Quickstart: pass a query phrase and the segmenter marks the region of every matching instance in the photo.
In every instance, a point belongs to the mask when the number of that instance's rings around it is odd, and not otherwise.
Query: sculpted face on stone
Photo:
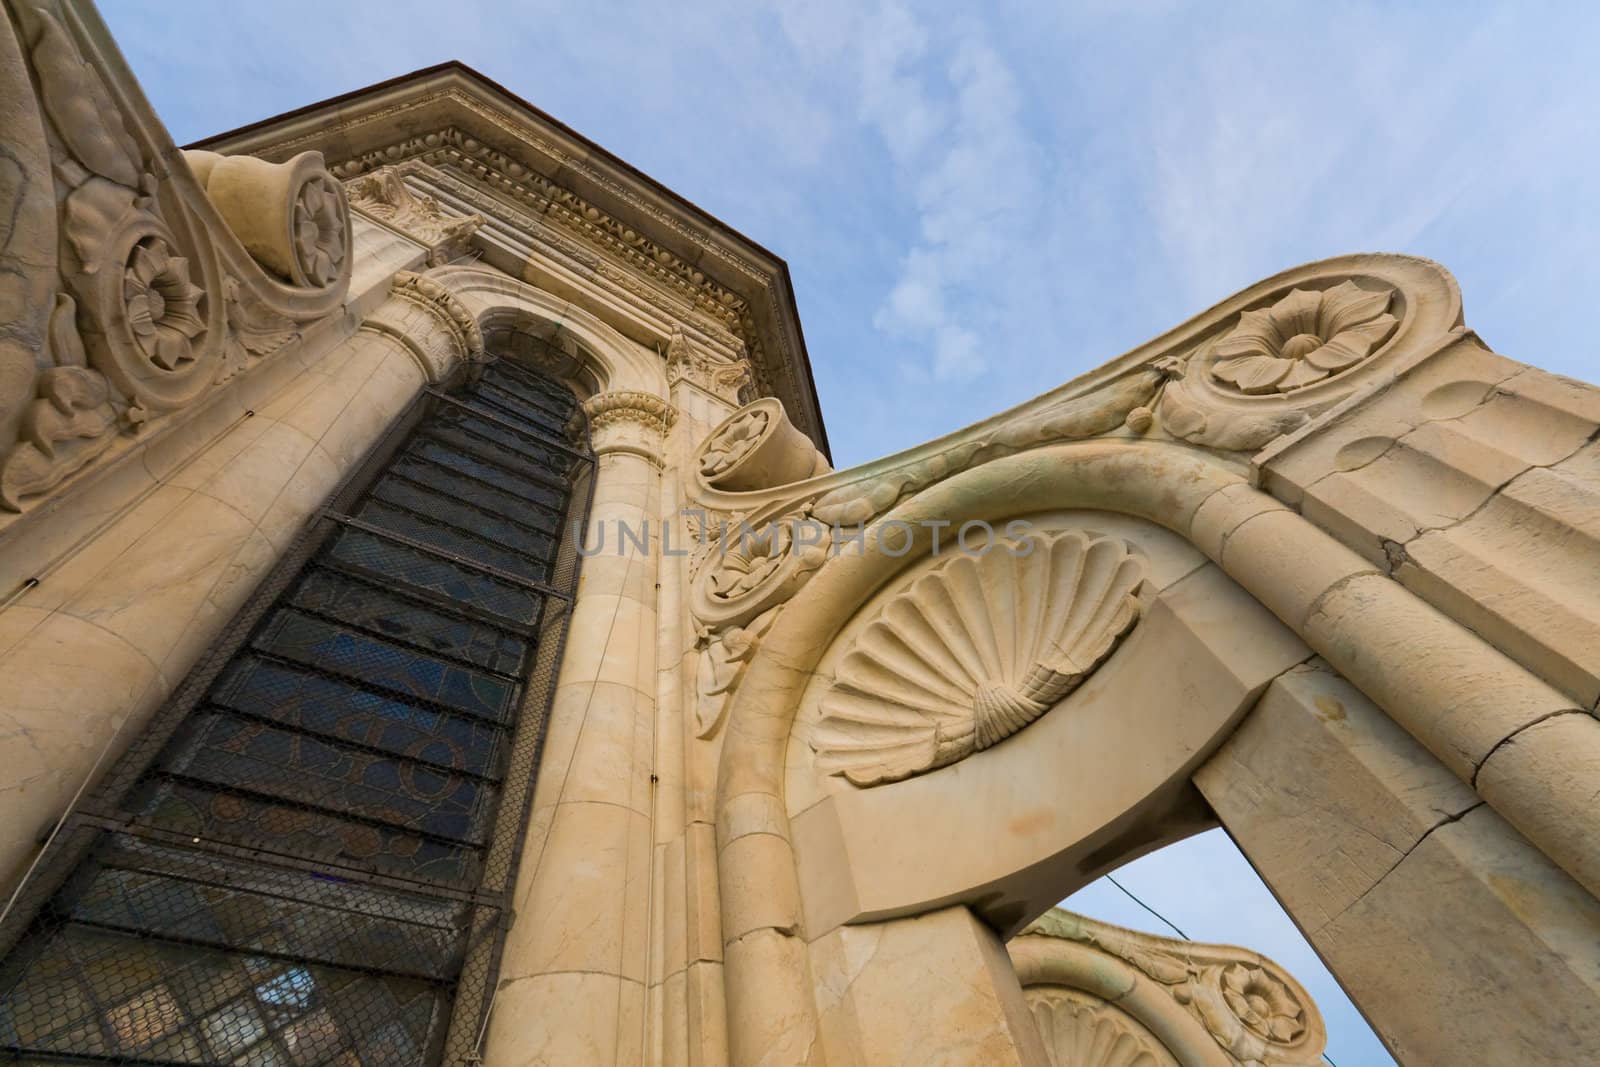
[[[1392,298],[1391,290],[1366,291],[1347,280],[1325,291],[1295,289],[1267,308],[1243,312],[1236,327],[1213,347],[1219,361],[1210,368],[1213,377],[1247,394],[1287,393],[1351,368],[1372,353],[1394,330],[1398,320],[1386,312]]]
[[[919,578],[883,607],[841,662],[814,741],[819,767],[863,786],[898,780],[958,761],[1023,729],[1079,684],[1105,659],[1141,613],[1135,592],[1144,575],[1144,563],[1120,540],[1071,531],[1055,535],[995,544],[982,556],[958,555]]]

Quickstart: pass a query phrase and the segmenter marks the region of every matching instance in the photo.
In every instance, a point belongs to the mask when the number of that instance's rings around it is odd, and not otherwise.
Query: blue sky
[[[1600,350],[1588,319],[1600,281],[1600,5],[1149,3],[917,4],[825,0],[787,5],[279,0],[264,4],[109,0],[101,8],[156,108],[181,143],[454,57],[476,67],[785,257],[790,264],[836,462],[845,467],[911,445],[1017,403],[1101,363],[1260,278],[1300,262],[1353,251],[1401,251],[1441,260],[1462,282],[1468,323],[1501,353],[1592,381],[1600,377]],[[1121,879],[1199,939],[1237,941],[1269,953],[1306,979],[1330,1019],[1330,1053],[1341,1067],[1390,1061],[1225,839],[1214,833],[1136,862]],[[1079,909],[1142,928],[1153,921],[1104,883],[1073,899]]]

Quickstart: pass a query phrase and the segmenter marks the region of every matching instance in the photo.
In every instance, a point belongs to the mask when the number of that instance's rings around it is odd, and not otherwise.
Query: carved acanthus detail
[[[833,489],[816,502],[815,515],[822,522],[844,526],[865,523],[889,510],[902,498],[918,492],[960,470],[1029,448],[1058,440],[1073,440],[1109,433],[1126,423],[1131,413],[1152,402],[1164,376],[1148,368],[1123,377],[1095,391],[1038,410],[976,438],[883,474]]]
[[[103,376],[85,366],[85,353],[75,325],[75,305],[71,298],[59,293],[51,317],[50,350],[59,365],[40,373],[36,382],[37,397],[24,414],[16,447],[0,463],[0,506],[18,511],[22,497],[46,491],[91,461],[111,444],[117,415],[110,405],[110,390]]]
[[[633,453],[658,466],[661,461],[664,438],[676,420],[677,412],[668,402],[652,394],[638,391],[618,390],[598,394],[583,401],[582,408],[589,420],[591,445],[596,455],[615,453]]]
[[[763,636],[771,626],[781,608],[775,607],[764,612],[746,626],[734,626],[717,633],[703,627],[699,629],[696,647],[700,654],[696,680],[697,698],[695,713],[696,736],[706,739],[714,735],[720,725],[732,692],[738,685]]]
[[[940,564],[893,597],[855,639],[838,666],[832,686],[822,700],[822,718],[812,739],[819,769],[863,786],[898,780],[956,762],[1023,729],[1080,684],[1108,656],[1140,616],[1136,591],[1144,575],[1144,563],[1120,540],[1070,531],[995,543],[982,556],[960,555]]]
[[[351,180],[347,185],[352,208],[389,225],[428,248],[428,262],[430,266],[442,265],[464,254],[469,249],[471,236],[484,224],[481,214],[451,215],[431,196],[414,194],[404,181],[405,176],[418,170],[419,164],[408,162],[395,166],[383,167]]]
[[[622,390],[602,393],[583,401],[583,409],[590,419],[591,430],[599,431],[625,422],[635,424],[657,433],[665,434],[676,420],[676,411],[669,403],[649,393]]]
[[[193,169],[166,165],[174,150],[119,71],[108,71],[99,57],[93,8],[47,0],[28,0],[10,7],[17,20],[0,29],[0,230],[0,510],[19,511],[25,498],[52,490],[117,444],[118,436],[192,403],[244,365],[246,351],[265,352],[281,346],[262,330],[293,336],[293,325],[337,309],[348,279],[348,236],[342,198],[314,152],[282,166],[210,156]],[[230,209],[208,200],[206,178],[226,175],[247,177],[231,189],[249,193]],[[281,204],[262,200],[262,174],[281,185]]]
[[[685,380],[731,403],[739,403],[742,390],[753,381],[749,362],[743,355],[731,362],[712,359],[691,342],[681,326],[674,325],[666,353],[667,370],[669,385]]]
[[[1225,1061],[1238,1067],[1309,1067],[1318,1062],[1326,1041],[1325,1027],[1314,1003],[1295,979],[1272,961],[1244,949],[1172,939],[1122,928],[1055,908],[1026,928],[1008,947],[1046,1043],[1060,1066],[1214,1062],[1219,1047]],[[1105,1046],[1132,1055],[1137,1047],[1151,1059],[1058,1058],[1068,1046],[1050,1041],[1060,1023],[1081,1024],[1086,1010],[1121,1016],[1128,1037]],[[1063,1020],[1056,1011],[1066,1001],[1077,1016]],[[1147,995],[1136,986],[1148,980],[1151,993],[1161,989],[1166,995]]]

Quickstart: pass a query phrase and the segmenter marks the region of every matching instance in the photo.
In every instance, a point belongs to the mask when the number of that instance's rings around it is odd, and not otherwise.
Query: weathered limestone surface
[[[1315,1008],[1289,975],[1246,951],[1161,941],[1046,910],[1086,880],[1199,828],[1225,825],[1402,1062],[1547,1064],[1600,1061],[1600,830],[1593,805],[1600,755],[1600,392],[1493,354],[1466,327],[1456,284],[1439,265],[1399,256],[1342,256],[1268,278],[1108,365],[943,439],[845,471],[832,471],[783,263],[466,68],[442,67],[182,153],[170,142],[88,6],[31,0],[0,21],[0,307],[0,813],[0,878],[9,892],[84,783],[135,736],[333,491],[424,389],[483,357],[523,361],[573,388],[595,453],[588,541],[612,539],[583,565],[522,845],[491,1012],[467,1025],[488,1067],[581,1064],[1313,1063],[1324,1038]],[[649,538],[617,553],[620,527]]]
[[[1570,1063],[1573,1049],[1594,1047],[1600,1036],[1582,1005],[1592,1002],[1600,966],[1600,908],[1589,894],[1539,852],[1351,685],[1319,663],[1294,670],[1276,680],[1238,730],[1194,778],[1212,807],[1401,1062]],[[1485,1009],[1490,989],[1519,1003],[1514,1019]],[[1488,977],[1461,983],[1462,973]]]

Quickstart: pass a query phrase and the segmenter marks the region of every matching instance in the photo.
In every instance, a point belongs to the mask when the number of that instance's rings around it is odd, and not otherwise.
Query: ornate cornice
[[[825,436],[784,265],[775,257],[520,100],[460,65],[450,64],[224,135],[210,142],[273,159],[314,144],[332,156],[336,174],[347,179],[407,160],[418,160],[484,188],[502,200],[518,204],[601,254],[595,273],[643,297],[634,279],[647,281],[686,303],[746,349],[756,392],[781,398],[796,426],[826,449]]]

